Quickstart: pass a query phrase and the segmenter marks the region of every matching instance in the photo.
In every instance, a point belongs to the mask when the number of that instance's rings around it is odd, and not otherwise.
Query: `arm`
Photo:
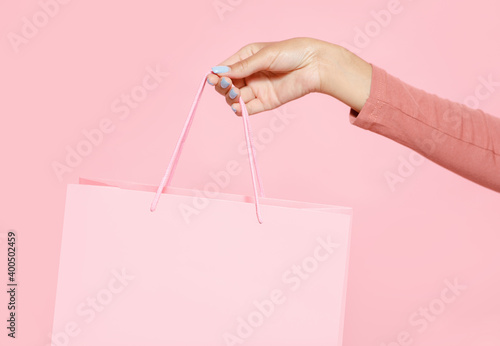
[[[352,124],[382,135],[410,148],[438,164],[460,175],[481,185],[500,192],[500,119],[488,114],[436,96],[407,84],[378,67],[365,61],[343,47],[323,41],[307,38],[297,38],[278,42],[255,43],[244,47],[237,53],[223,62],[208,79],[218,92],[226,97],[226,101],[238,116],[241,109],[236,101],[241,93],[251,115],[274,108],[312,92],[320,92],[330,95],[351,107],[350,120]]]
[[[344,89],[349,91],[349,85],[358,86],[363,89],[351,103],[350,122],[355,125],[387,137],[412,149],[438,164],[468,179],[500,193],[500,119],[477,109],[473,109],[426,92],[407,84],[373,64],[370,73],[360,58],[351,53],[347,53],[348,58],[339,59],[344,82]],[[367,78],[371,79],[369,97],[365,99],[367,89]],[[330,95],[335,96],[332,91],[327,91]],[[349,94],[356,95],[353,89]]]

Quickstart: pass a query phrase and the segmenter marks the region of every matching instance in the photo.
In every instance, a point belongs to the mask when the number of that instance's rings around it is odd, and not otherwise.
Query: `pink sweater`
[[[382,135],[391,139],[412,149],[438,164],[464,177],[490,189],[500,192],[500,118],[487,114],[478,109],[472,109],[464,105],[447,100],[414,87],[389,74],[384,70],[372,64],[373,69],[370,95],[363,108],[359,113],[352,109],[350,113],[350,122],[355,125]]]

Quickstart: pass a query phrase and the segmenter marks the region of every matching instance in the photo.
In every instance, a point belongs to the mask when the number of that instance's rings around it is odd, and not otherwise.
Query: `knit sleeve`
[[[380,134],[412,149],[436,163],[468,179],[500,193],[500,119],[477,109],[473,109],[461,104],[448,100],[414,87],[389,74],[384,70],[372,64],[373,71],[370,95],[362,109],[359,113],[351,109],[349,117],[351,123],[364,129]]]

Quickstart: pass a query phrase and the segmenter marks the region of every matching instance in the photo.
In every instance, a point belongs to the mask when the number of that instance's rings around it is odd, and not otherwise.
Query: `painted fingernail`
[[[207,80],[208,84],[209,84],[213,86],[215,85],[210,81],[208,77],[207,76]]]
[[[230,71],[230,68],[227,66],[214,66],[216,67],[212,67],[212,72],[217,74],[222,73],[226,73]]]
[[[237,95],[237,93],[234,88],[232,88],[229,93],[229,97],[232,99],[234,99]]]
[[[231,105],[231,109],[236,113],[237,111],[234,106],[235,105]]]
[[[222,78],[222,79],[220,84],[223,89],[227,88],[230,84],[226,78]]]

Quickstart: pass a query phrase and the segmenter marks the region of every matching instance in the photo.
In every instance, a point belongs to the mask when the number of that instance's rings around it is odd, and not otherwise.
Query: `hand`
[[[369,95],[371,78],[371,65],[340,46],[310,38],[295,38],[277,42],[254,43],[247,45],[213,69],[215,73],[208,75],[207,83],[214,85],[216,90],[226,98],[226,102],[230,105],[237,115],[241,115],[241,108],[237,100],[241,94],[250,115],[276,108],[292,100],[299,98],[312,92],[319,92],[331,95],[359,111]]]

